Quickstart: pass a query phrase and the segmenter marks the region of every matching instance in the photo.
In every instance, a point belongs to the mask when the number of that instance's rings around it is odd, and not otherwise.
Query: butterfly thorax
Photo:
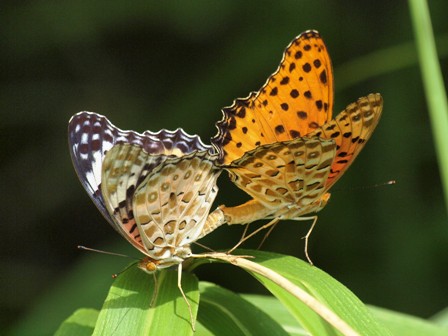
[[[225,205],[221,205],[219,209],[223,214],[226,223],[231,224],[246,224],[257,220],[278,218],[279,219],[284,219],[299,220],[308,214],[316,213],[320,211],[325,207],[329,200],[331,195],[330,193],[324,193],[320,198],[304,206],[299,200],[297,203],[289,203],[274,207],[270,207],[263,204],[258,201],[253,199],[241,205],[233,207],[226,207]]]

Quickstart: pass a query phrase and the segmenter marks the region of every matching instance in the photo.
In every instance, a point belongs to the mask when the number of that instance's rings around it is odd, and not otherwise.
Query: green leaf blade
[[[153,277],[135,268],[131,268],[119,276],[112,286],[98,318],[97,324],[93,335],[135,335],[172,334],[189,336],[193,334],[189,310],[177,286],[177,272],[170,270],[157,272],[157,294],[152,307],[150,306],[154,292],[154,281]],[[199,298],[198,281],[194,275],[187,273],[182,273],[182,287],[192,308],[193,316],[197,313]]]
[[[378,322],[359,299],[343,285],[321,270],[299,259],[293,257],[267,252],[248,250],[239,250],[238,253],[255,256],[253,261],[276,272],[307,292],[324,304],[361,335],[392,335],[389,330]],[[336,335],[340,334],[318,315],[306,305],[298,300],[284,289],[260,274],[250,273],[256,278],[283,303],[302,326],[312,334],[321,335]]]
[[[261,335],[284,336],[289,335],[276,321],[263,311],[238,295],[223,288],[213,284],[205,282],[200,282],[201,300],[199,314],[198,318],[202,325],[214,335]]]
[[[245,294],[241,296],[246,300],[250,302],[265,312],[272,318],[276,320],[290,336],[302,336],[308,333],[305,330],[291,314],[286,308],[277,298],[273,296],[250,294]]]
[[[98,311],[94,309],[81,308],[77,310],[68,318],[63,322],[56,332],[54,336],[88,336],[92,335],[98,316]]]
[[[371,306],[369,306],[370,311],[392,331],[394,335],[419,336],[444,336],[448,335],[448,328],[438,325],[432,321],[428,321],[421,318],[382,308]]]

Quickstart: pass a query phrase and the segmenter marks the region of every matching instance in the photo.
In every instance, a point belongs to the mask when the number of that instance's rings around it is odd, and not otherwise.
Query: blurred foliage
[[[344,1],[188,1],[128,1],[82,0],[73,2],[38,1],[2,1],[0,51],[1,72],[0,89],[1,202],[3,217],[1,251],[2,255],[1,330],[15,326],[18,335],[21,323],[34,319],[42,324],[32,335],[49,335],[77,306],[100,308],[108,289],[109,275],[120,270],[123,260],[107,256],[88,256],[76,250],[78,244],[139,256],[111,229],[84,192],[71,165],[66,138],[67,123],[71,115],[83,109],[105,114],[118,128],[139,130],[183,127],[187,132],[199,134],[205,141],[215,134],[214,122],[221,118],[220,108],[260,87],[277,66],[284,48],[294,36],[307,29],[318,29],[327,43],[336,73],[336,113],[349,103],[371,92],[381,92],[385,102],[384,114],[378,128],[364,151],[334,189],[331,201],[321,213],[310,242],[310,253],[315,263],[347,286],[366,303],[425,317],[430,316],[447,306],[448,244],[447,224],[438,169],[409,16],[407,3],[382,0],[374,2]],[[262,249],[303,257],[303,236],[310,227],[302,222],[281,222]],[[224,265],[208,265],[197,270],[198,277],[238,292],[258,292],[261,288],[249,277]],[[222,227],[200,242],[216,249],[233,246],[241,233],[241,228]],[[448,2],[429,1],[436,39],[446,41]],[[217,204],[235,204],[248,199],[222,174]],[[438,44],[439,51],[445,49],[441,64],[445,82],[447,76],[446,45]],[[390,187],[365,188],[392,179],[398,183]],[[85,260],[96,259],[95,267],[80,267]],[[73,280],[79,283],[79,292],[67,291]],[[356,68],[360,59],[368,60],[362,68]],[[247,247],[256,247],[255,238]],[[370,76],[359,73],[363,68]]]

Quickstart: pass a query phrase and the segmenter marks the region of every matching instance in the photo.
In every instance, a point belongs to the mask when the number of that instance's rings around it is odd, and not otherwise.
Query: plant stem
[[[428,6],[427,2],[423,0],[409,0],[411,15],[413,24],[423,81],[430,117],[432,127],[436,150],[438,157],[441,178],[445,197],[446,210],[448,211],[448,106],[445,87],[444,85],[437,54]]]

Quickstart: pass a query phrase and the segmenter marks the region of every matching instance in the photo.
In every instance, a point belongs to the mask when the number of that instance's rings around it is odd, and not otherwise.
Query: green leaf
[[[448,328],[448,307],[447,307],[433,316],[432,315],[431,321],[435,322],[437,325],[442,326]]]
[[[276,297],[263,295],[245,294],[241,295],[244,299],[250,302],[257,307],[262,310],[275,320],[287,331],[289,335],[294,336],[302,336],[307,333],[305,330],[291,314],[287,309]]]
[[[238,250],[239,253],[256,257],[250,260],[279,274],[309,294],[327,307],[361,335],[392,335],[389,331],[375,319],[365,306],[354,294],[343,285],[323,271],[299,259],[274,253],[250,250]],[[255,277],[284,304],[301,325],[313,335],[335,335],[341,334],[306,304],[298,299],[288,291],[278,285],[264,275],[257,272],[248,271]]]
[[[76,311],[68,318],[64,321],[56,332],[54,336],[88,336],[92,335],[98,316],[98,311],[94,309],[81,308]]]
[[[448,329],[439,325],[433,320],[429,321],[421,318],[392,311],[382,308],[371,306],[366,306],[371,313],[391,331],[393,335],[420,336],[442,336],[448,334]],[[287,310],[285,306],[280,303],[279,300],[274,297],[258,295],[248,295],[243,295],[243,298],[252,303],[267,313],[283,326],[284,329],[291,335],[303,335],[305,332]]]
[[[154,278],[135,267],[131,268],[119,276],[113,284],[101,311],[95,328],[94,335],[175,335],[192,335],[193,333],[188,306],[184,300],[177,286],[178,270],[165,270],[156,273],[157,281],[157,295],[153,299],[154,289]],[[182,273],[182,287],[191,306],[193,316],[196,316],[199,299],[198,281],[196,277],[189,273]],[[149,303],[154,299],[152,308]]]
[[[288,334],[278,323],[267,314],[240,296],[223,288],[213,284],[205,282],[200,282],[201,299],[198,319],[205,328],[214,335],[278,335],[283,336]]]
[[[392,311],[382,308],[370,306],[369,308],[378,319],[380,321],[387,325],[394,335],[419,336],[444,336],[448,335],[448,328],[439,326],[435,323],[414,316]]]

